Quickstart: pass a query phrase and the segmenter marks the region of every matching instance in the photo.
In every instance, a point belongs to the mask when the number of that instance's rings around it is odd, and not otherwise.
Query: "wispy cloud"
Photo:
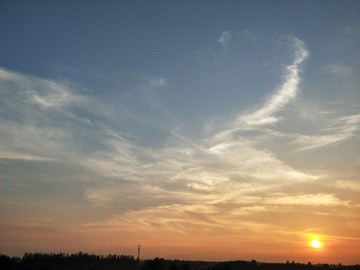
[[[114,189],[107,189],[107,190],[92,188],[90,188],[85,192],[84,197],[85,199],[98,206],[105,207],[111,207],[113,200],[113,196],[111,196],[111,193],[114,193]]]
[[[352,74],[353,72],[352,68],[348,66],[344,65],[336,64],[331,64],[327,66],[326,66],[325,70],[329,73],[333,75],[342,76],[347,76]]]
[[[66,149],[64,142],[69,135],[62,127],[63,123],[57,121],[61,119],[66,119],[71,122],[73,119],[69,119],[69,113],[61,107],[71,104],[76,105],[79,101],[78,96],[71,93],[68,87],[61,83],[20,74],[2,69],[0,71],[0,91],[3,97],[0,102],[2,107],[0,128],[1,134],[1,151],[3,156],[21,159],[34,160],[50,160],[55,158]],[[50,108],[51,111],[44,112]],[[60,151],[63,146],[64,150]]]
[[[9,89],[14,87],[21,90],[24,95],[26,95],[31,102],[46,108],[58,108],[65,105],[70,103],[81,102],[81,96],[77,95],[72,92],[68,86],[63,83],[51,80],[47,80],[18,73],[4,69],[0,69],[0,77],[1,83],[5,89]]]
[[[6,150],[16,152],[19,156],[23,155],[39,156],[47,158],[54,158],[52,149],[56,149],[56,157],[63,157],[70,154],[77,159],[76,163],[90,171],[94,171],[99,177],[114,178],[148,184],[161,187],[168,190],[175,186],[182,192],[205,194],[220,189],[224,192],[230,192],[224,187],[229,183],[235,182],[245,192],[261,192],[278,186],[290,181],[308,181],[316,179],[316,176],[297,170],[281,161],[272,153],[265,149],[256,149],[253,141],[241,137],[217,136],[215,140],[200,138],[192,141],[179,133],[169,132],[170,136],[162,148],[148,148],[132,137],[119,135],[115,126],[97,125],[98,130],[93,130],[94,138],[84,142],[84,148],[73,147],[75,143],[73,130],[64,127],[74,127],[73,122],[77,123],[78,119],[61,111],[61,121],[59,128],[48,125],[39,126],[37,122],[45,115],[38,114],[35,107],[29,107],[27,113],[31,118],[30,129],[34,130],[36,134],[50,134],[45,139],[43,135],[35,135],[29,139],[32,145],[26,144],[16,150],[12,147]],[[73,106],[79,106],[81,100],[91,100],[75,93],[68,85],[60,83],[3,71],[11,84],[16,84],[17,88],[30,90],[30,96],[26,96],[28,104],[39,105],[47,109],[71,104]],[[292,64],[287,67],[286,80],[270,100],[263,105],[257,112],[239,116],[242,125],[256,126],[266,122],[287,104],[297,94],[299,81],[299,66],[308,54],[302,41],[294,39],[295,58]],[[84,196],[87,200],[95,202],[99,205],[109,205],[114,201],[101,198],[112,198],[111,190],[96,191],[91,189],[86,191]],[[162,86],[166,85],[166,80],[162,78],[150,81],[153,86]],[[85,123],[76,127],[77,132],[86,132],[89,127]],[[23,132],[13,131],[10,137],[18,138]],[[46,143],[47,155],[38,150]],[[93,139],[97,139],[98,148],[92,149]],[[50,87],[50,91],[42,93],[37,90]],[[49,119],[59,118],[59,115],[49,115]],[[225,42],[227,34],[223,32],[223,42]],[[243,184],[250,181],[254,182],[250,185]],[[14,145],[12,140],[7,145]]]
[[[353,137],[360,129],[360,115],[350,115],[341,117],[331,120],[328,126],[320,131],[323,134],[311,135],[303,135],[301,134],[295,135],[296,140],[292,143],[302,146],[298,150],[302,151],[305,150],[309,150],[332,145],[346,141]]]
[[[160,87],[164,87],[167,83],[166,79],[164,78],[161,78],[157,79],[152,79],[150,80],[150,84],[151,86]]]
[[[309,55],[309,53],[305,46],[304,42],[294,37],[292,43],[295,51],[294,54],[294,58],[293,63],[286,67],[284,78],[284,82],[282,84],[270,98],[264,103],[262,107],[257,110],[253,112],[240,115],[236,122],[240,125],[257,126],[272,124],[278,122],[279,118],[274,115],[285,107],[289,102],[295,98],[299,90],[300,78],[300,65]]]
[[[52,159],[45,157],[38,156],[27,154],[14,152],[0,149],[0,159],[26,160],[31,161],[51,161]]]
[[[341,29],[341,31],[345,36],[349,36],[353,37],[360,34],[360,25],[358,22],[357,24],[353,24],[348,26]]]
[[[289,205],[295,205],[318,206],[325,206],[348,205],[348,202],[344,201],[342,201],[337,198],[332,194],[327,194],[319,193],[315,194],[292,195],[291,196],[284,194],[272,194],[278,198],[269,199],[268,202],[272,204]]]

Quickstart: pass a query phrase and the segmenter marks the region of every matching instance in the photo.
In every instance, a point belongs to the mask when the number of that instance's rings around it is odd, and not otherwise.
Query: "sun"
[[[314,237],[311,241],[310,246],[316,249],[317,249],[321,248],[322,244],[321,243],[317,237]]]

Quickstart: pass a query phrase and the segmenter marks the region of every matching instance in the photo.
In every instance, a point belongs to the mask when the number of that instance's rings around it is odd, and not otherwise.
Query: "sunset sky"
[[[168,259],[285,261],[360,264],[360,0],[255,1],[212,0],[180,1],[29,1],[0,1],[0,253],[12,256],[22,256],[24,252],[84,252],[100,254],[116,253],[137,256],[137,246],[141,244],[141,259],[163,257]]]

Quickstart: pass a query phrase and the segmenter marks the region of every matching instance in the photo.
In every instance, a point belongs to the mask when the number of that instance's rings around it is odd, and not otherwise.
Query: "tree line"
[[[25,253],[22,258],[16,257],[11,257],[0,254],[0,269],[3,270],[360,270],[360,265],[342,265],[316,264],[314,265],[310,262],[306,264],[292,262],[280,263],[260,263],[254,260],[248,261],[241,260],[235,261],[217,262],[195,261],[173,260],[168,260],[161,258],[157,258],[150,260],[141,260],[136,259],[132,256],[126,255],[96,255],[79,252],[74,254],[64,253]]]
[[[142,263],[142,270],[360,270],[360,265],[322,264],[313,264],[309,262],[305,264],[303,263],[295,263],[294,261],[290,262],[288,261],[285,263],[268,263],[258,262],[255,260],[248,261],[242,260],[219,262],[191,261],[170,260],[166,260],[161,258],[156,258],[152,260],[147,260]]]
[[[11,257],[4,255],[0,255],[0,269],[5,270],[79,270],[114,270],[120,269],[139,270],[139,261],[135,260],[133,256],[125,255],[115,255],[111,254],[107,255],[96,255],[79,252],[74,254],[62,253],[25,253],[22,258],[15,257]]]

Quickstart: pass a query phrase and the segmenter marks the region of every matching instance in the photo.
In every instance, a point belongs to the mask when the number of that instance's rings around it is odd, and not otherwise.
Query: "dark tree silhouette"
[[[142,266],[142,270],[166,270],[165,260],[162,258],[156,258],[152,260],[146,260]]]
[[[312,264],[311,262],[304,264],[286,261],[286,263],[260,263],[254,260],[250,261],[207,262],[201,261],[192,261],[166,260],[158,257],[152,260],[147,260],[141,261],[136,259],[132,256],[107,254],[109,255],[96,255],[79,252],[74,254],[56,253],[25,253],[22,258],[12,257],[0,254],[0,270],[360,270],[360,265],[348,265],[336,264],[332,265],[326,264]]]

